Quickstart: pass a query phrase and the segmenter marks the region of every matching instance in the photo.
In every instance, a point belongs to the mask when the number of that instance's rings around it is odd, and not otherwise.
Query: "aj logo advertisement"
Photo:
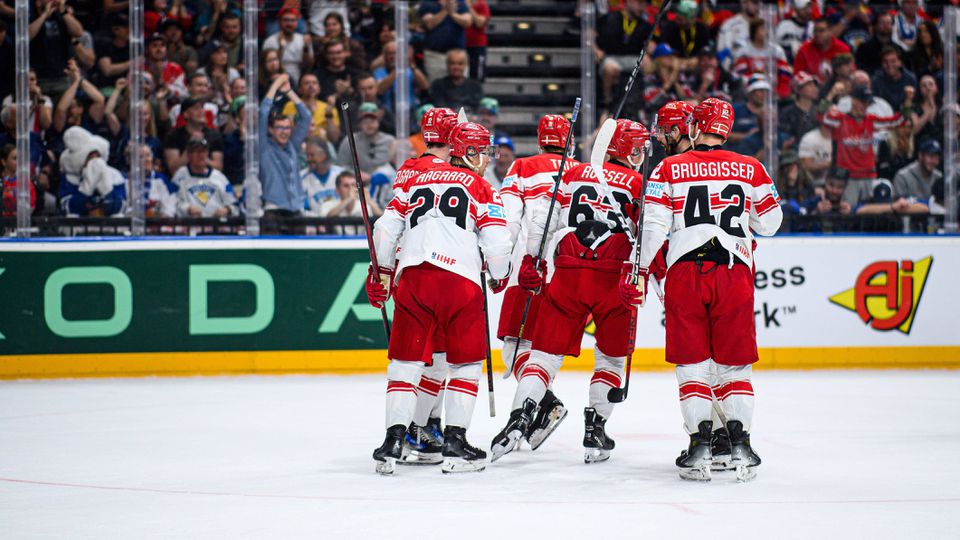
[[[909,336],[933,262],[933,256],[928,257],[915,261],[879,261],[869,264],[860,272],[853,287],[829,297],[830,302],[857,314],[862,321],[875,331],[888,331],[897,330]]]

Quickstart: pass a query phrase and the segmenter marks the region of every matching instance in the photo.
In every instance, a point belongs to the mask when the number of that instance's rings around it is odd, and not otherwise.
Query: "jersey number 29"
[[[443,216],[454,218],[458,227],[466,229],[466,221],[470,203],[467,193],[461,187],[449,187],[438,197],[435,192],[428,188],[420,188],[413,192],[410,198],[410,206],[415,207],[410,217],[410,228],[416,227],[420,219],[428,212],[436,206]]]

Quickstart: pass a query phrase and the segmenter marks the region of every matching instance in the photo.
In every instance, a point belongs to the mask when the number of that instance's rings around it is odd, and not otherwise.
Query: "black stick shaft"
[[[535,260],[535,265],[539,266],[539,262],[543,257],[547,238],[547,234],[555,205],[562,177],[569,152],[569,147],[579,113],[581,98],[576,98],[572,116],[570,129],[565,139],[563,153],[557,175],[555,179],[554,188],[549,207],[543,233],[538,250],[537,256]],[[527,296],[521,321],[518,332],[516,347],[514,349],[511,367],[515,366],[529,310],[533,295],[531,294]]]
[[[640,43],[644,43],[644,47],[639,55],[635,66],[626,84],[624,92],[613,116],[614,119],[619,119],[623,108],[630,92],[640,71],[642,61],[646,53],[646,44],[650,41],[651,37],[656,30],[662,17],[668,9],[672,0],[665,0],[662,5],[648,33]]]
[[[490,417],[496,417],[494,393],[494,388],[490,334],[489,311],[488,306],[486,281],[482,271],[480,278],[483,296],[483,306],[486,335],[486,369],[488,392],[488,404]],[[483,259],[481,252],[481,261]]]
[[[652,156],[652,142],[648,142],[647,153],[644,163],[642,177],[642,190],[640,200],[640,208],[638,214],[637,231],[634,244],[633,263],[630,277],[636,282],[639,278],[639,269],[640,251],[642,244],[643,226],[645,211],[645,197],[649,175],[649,167]],[[639,306],[632,306],[630,312],[628,346],[624,384],[622,389],[617,388],[611,389],[608,393],[608,400],[612,402],[621,402],[627,398],[630,384],[632,360],[635,350],[636,330]]]
[[[374,277],[378,281],[380,281],[379,265],[372,237],[372,225],[368,213],[366,194],[359,161],[349,108],[349,103],[344,101],[341,106],[344,116],[349,143],[351,150],[358,191],[358,195],[360,204]],[[385,304],[381,309],[382,320],[387,341],[389,343],[391,331]]]

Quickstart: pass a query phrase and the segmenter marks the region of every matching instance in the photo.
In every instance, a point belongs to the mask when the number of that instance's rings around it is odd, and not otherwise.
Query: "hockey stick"
[[[365,189],[362,177],[356,145],[349,110],[349,103],[345,101],[341,106],[346,125],[349,144],[351,149],[360,203],[374,278],[379,282],[381,282],[378,262],[372,238],[372,226],[368,213]],[[382,319],[387,341],[389,343],[391,331],[385,304],[381,309]]]
[[[648,33],[641,42],[644,46],[639,55],[635,66],[625,86],[624,93],[617,107],[613,116],[614,119],[619,118],[628,96],[640,71],[642,61],[646,53],[646,46],[658,26],[661,19],[668,9],[673,0],[665,0],[660,8]]]
[[[490,334],[489,312],[487,294],[487,285],[483,275],[482,269],[480,278],[483,296],[483,308],[486,333],[486,368],[490,417],[495,417],[496,415],[494,392],[494,383],[492,363],[492,358]],[[481,268],[483,268],[483,256],[481,251]]]
[[[634,246],[633,263],[630,278],[635,281],[639,281],[639,267],[640,251],[642,243],[645,208],[645,198],[649,174],[649,167],[652,156],[652,143],[648,140],[646,144],[646,156],[643,167],[642,178],[642,186],[640,202],[640,209],[638,213],[637,230],[634,240]],[[620,403],[627,398],[630,382],[632,359],[635,350],[636,330],[639,306],[632,306],[630,313],[628,347],[624,385],[623,388],[611,388],[608,393],[608,400],[613,403]],[[624,225],[625,231],[630,227],[627,221]],[[623,216],[618,211],[618,216]],[[602,174],[602,169],[598,172]]]
[[[582,98],[578,97],[575,101],[571,119],[571,124],[564,143],[564,147],[560,165],[554,181],[554,188],[549,206],[544,228],[537,255],[534,261],[535,267],[539,268],[539,262],[543,259],[549,227],[559,190],[562,177],[569,152],[569,148],[579,112]],[[526,300],[517,337],[517,341],[509,368],[504,374],[503,379],[508,379],[517,361],[520,345],[532,300],[534,294],[529,294]]]

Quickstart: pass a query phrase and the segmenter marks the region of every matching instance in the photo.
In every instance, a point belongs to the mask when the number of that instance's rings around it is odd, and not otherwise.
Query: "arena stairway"
[[[487,75],[484,85],[485,95],[497,98],[500,104],[498,129],[510,135],[519,156],[537,153],[536,127],[541,115],[551,113],[569,113],[576,97],[580,95],[580,52],[579,23],[572,20],[576,9],[576,1],[534,0],[490,0],[491,18],[488,28]]]

